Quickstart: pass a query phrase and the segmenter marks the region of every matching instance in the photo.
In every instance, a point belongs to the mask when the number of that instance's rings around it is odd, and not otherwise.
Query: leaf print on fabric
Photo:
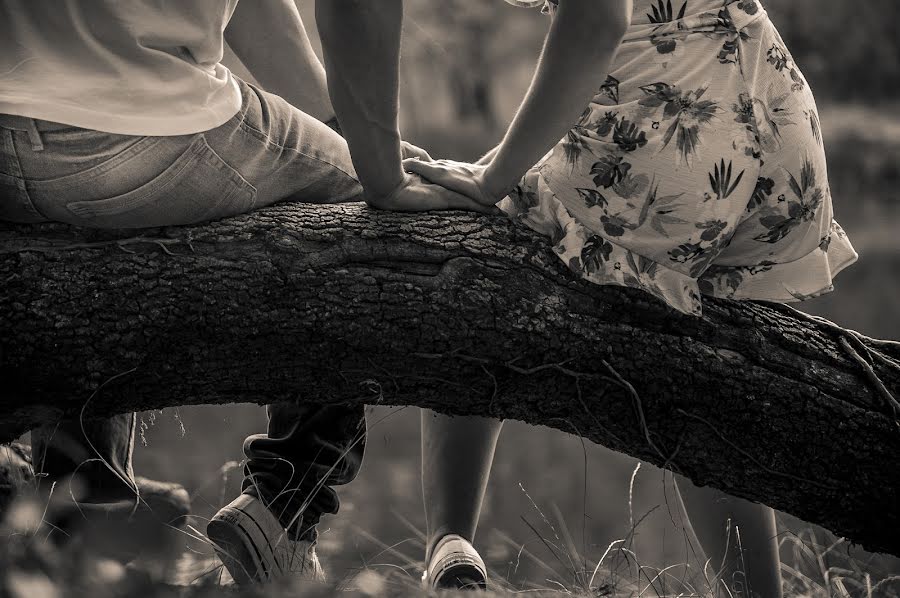
[[[613,76],[609,75],[599,89],[599,95],[606,97],[615,104],[619,104],[619,85],[620,81]]]
[[[744,280],[744,274],[745,268],[740,266],[731,267],[721,266],[712,266],[697,283],[702,293],[709,295],[713,295],[724,296],[729,298],[733,297]]]
[[[737,3],[737,7],[742,10],[746,13],[750,15],[755,15],[759,10],[759,6],[755,0],[739,0]]]
[[[608,215],[601,216],[600,221],[603,226],[605,232],[608,236],[617,237],[624,235],[626,227],[629,223],[617,215]]]
[[[729,39],[724,42],[723,45],[718,54],[718,59],[721,64],[739,64],[739,49],[738,38],[736,37],[733,39]]]
[[[608,204],[607,200],[597,189],[579,188],[575,188],[576,191],[585,203],[586,207],[591,208],[596,207],[605,208]]]
[[[597,187],[610,188],[615,184],[623,180],[631,168],[631,164],[625,161],[622,156],[614,153],[611,153],[601,157],[592,166],[589,174],[593,176],[593,182]]]
[[[773,44],[767,52],[767,62],[773,65],[778,72],[783,72],[789,63],[789,59],[787,55],[786,50],[777,44]]]
[[[643,106],[656,107],[667,105],[678,99],[681,95],[681,89],[677,86],[673,86],[662,82],[658,82],[640,87],[641,91],[645,93],[647,97],[640,99],[639,104]]]
[[[663,115],[664,120],[672,120],[664,135],[661,150],[667,147],[674,136],[680,160],[689,164],[700,142],[700,131],[702,126],[709,123],[719,111],[718,103],[714,100],[702,99],[709,86],[705,86],[683,93],[680,88],[662,82],[639,87],[647,95],[638,102],[642,105],[652,107],[664,106]]]
[[[701,237],[701,241],[705,241],[709,242],[714,240],[722,234],[729,224],[725,221],[717,219],[695,224],[695,228],[702,230]]]
[[[669,237],[665,225],[683,224],[687,222],[673,214],[681,205],[674,202],[681,197],[683,193],[659,197],[658,192],[659,185],[654,181],[650,183],[636,221],[631,221],[624,216],[624,212],[629,212],[637,208],[633,203],[627,203],[628,209],[623,212],[612,214],[607,213],[600,217],[600,221],[604,228],[604,233],[611,237],[618,237],[624,235],[626,230],[635,230],[641,227],[649,220],[651,228],[662,236]],[[634,177],[635,184],[642,186],[647,186],[645,174]]]
[[[592,111],[589,104],[583,111],[578,120],[575,126],[584,127],[588,125]]]
[[[611,243],[598,235],[591,235],[584,244],[581,253],[581,261],[584,272],[591,274],[599,271],[602,267],[603,263],[608,262],[613,249],[613,247]]]
[[[741,92],[736,103],[732,104],[732,111],[736,114],[735,122],[743,124],[751,125],[755,123],[754,106],[753,108],[754,101],[747,92]]]
[[[743,169],[732,182],[732,162],[730,159],[726,168],[724,157],[717,166],[715,164],[714,171],[708,174],[710,183],[717,200],[726,199],[731,195],[740,183],[745,172]]]
[[[658,184],[654,185],[651,182],[651,187],[648,193],[647,199],[644,210],[652,206],[653,208],[653,213],[650,219],[650,225],[653,230],[664,237],[670,236],[665,227],[667,225],[676,225],[686,223],[685,219],[673,215],[680,206],[674,202],[684,194],[681,193],[658,197]]]
[[[761,225],[767,229],[767,232],[756,236],[753,240],[769,243],[776,243],[785,237],[800,223],[798,219],[789,216],[787,217],[778,212],[773,207],[764,211],[774,213],[768,213],[762,216],[759,221]]]
[[[818,114],[815,110],[811,110],[809,114],[809,120],[812,133],[818,144],[822,147],[823,142],[821,130],[821,126]]]
[[[728,244],[728,240],[717,239],[705,246],[702,241],[696,243],[692,242],[688,242],[681,245],[677,248],[669,251],[670,259],[676,262],[685,264],[690,263],[689,274],[692,278],[699,278],[707,270],[714,259],[721,249]]]
[[[743,129],[744,139],[740,141],[743,145],[743,154],[757,160],[761,159],[761,153],[759,136],[754,107],[754,101],[747,92],[741,92],[736,102],[732,104],[732,110],[735,115],[735,122],[744,125]],[[732,146],[735,151],[739,149],[739,140],[735,140]]]
[[[726,287],[729,291],[729,296],[733,296],[743,281],[743,274],[739,268],[732,268],[722,277]]]
[[[675,51],[677,47],[677,40],[664,36],[666,35],[660,36],[653,34],[650,38],[651,42],[660,54],[669,54]]]
[[[743,30],[738,30],[734,23],[728,10],[727,6],[723,6],[719,11],[715,18],[714,32],[719,33],[726,33],[727,37],[720,50],[717,57],[720,64],[729,64],[740,65],[740,41],[745,41],[750,39],[749,35]]]
[[[767,62],[773,65],[776,71],[783,74],[787,70],[788,74],[792,81],[791,90],[795,92],[803,90],[806,85],[805,81],[785,48],[776,43],[774,43],[767,52]]]
[[[762,210],[759,222],[768,231],[754,237],[754,240],[769,243],[775,243],[786,237],[792,231],[803,222],[811,221],[825,197],[823,190],[816,185],[816,172],[810,161],[805,159],[801,170],[799,182],[792,173],[788,173],[789,185],[797,200],[788,202],[788,212],[786,216],[776,208],[772,207]]]
[[[824,198],[824,193],[820,187],[816,186],[816,175],[815,168],[807,157],[804,162],[800,175],[801,175],[799,183],[791,172],[789,174],[789,184],[792,190],[800,201],[804,220],[810,220],[814,212],[819,206]]]
[[[759,177],[750,200],[749,200],[746,211],[751,212],[755,209],[767,203],[769,198],[772,194],[775,183],[772,178]]]
[[[521,185],[517,185],[509,195],[509,197],[513,205],[516,215],[523,214],[533,207],[537,206],[539,201],[536,193],[532,190],[528,189]]]
[[[668,252],[671,260],[680,263],[686,263],[690,261],[694,261],[703,255],[707,251],[700,243],[690,242],[681,244]]]
[[[650,36],[649,40],[659,54],[672,54],[678,46],[678,37],[683,37],[684,25],[682,21],[687,5],[686,0],[682,5],[677,15],[673,13],[673,8],[670,0],[665,4],[660,0],[658,0],[659,8],[652,6],[653,14],[646,14],[651,24],[656,24]]]
[[[636,124],[624,118],[615,125],[613,133],[613,140],[624,152],[632,152],[647,144],[647,137],[645,132],[640,130]]]
[[[646,15],[650,23],[658,24],[670,22],[684,18],[687,6],[687,0],[684,1],[676,17],[673,10],[673,6],[671,0],[657,0],[657,5],[651,5],[652,14],[648,13]]]
[[[593,125],[598,135],[605,137],[610,134],[618,123],[618,116],[616,112],[608,111]]]
[[[588,153],[592,153],[590,148],[582,134],[583,128],[577,125],[567,132],[565,139],[562,144],[562,148],[566,159],[566,163],[573,171],[582,153],[585,149]]]
[[[792,91],[800,91],[804,89],[805,85],[805,81],[799,71],[794,66],[790,70],[790,76],[793,82],[791,87]]]
[[[768,95],[765,101],[754,97],[754,111],[756,119],[760,148],[765,153],[774,153],[783,146],[781,128],[796,124],[792,118],[793,115],[789,107],[791,103],[791,92],[785,92],[778,95],[773,84],[768,91]]]
[[[637,255],[629,251],[627,255],[627,261],[629,266],[636,274],[645,276],[652,280],[656,275],[659,266],[656,262],[641,255]]]
[[[649,178],[644,174],[635,175],[629,172],[623,179],[614,184],[612,188],[614,192],[624,199],[630,199],[637,196],[645,191],[649,184]]]
[[[770,261],[763,261],[758,264],[754,266],[749,266],[741,267],[744,271],[748,272],[752,276],[771,271],[775,263]]]

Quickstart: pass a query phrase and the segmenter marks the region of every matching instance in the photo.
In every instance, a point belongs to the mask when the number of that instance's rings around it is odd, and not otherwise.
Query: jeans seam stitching
[[[253,207],[255,207],[256,200],[258,193],[257,187],[250,182],[237,168],[227,162],[208,142],[204,134],[203,136],[205,144],[210,151],[221,163],[227,167],[246,185],[251,189],[251,199],[253,203]],[[227,195],[227,198],[231,198],[239,189],[237,186],[232,192]]]
[[[184,172],[190,165],[193,158],[200,154],[202,147],[192,149],[189,147],[187,151],[191,153],[184,161],[175,171],[171,173],[170,179],[162,185],[161,189],[153,192],[163,191],[166,190],[173,185],[173,180]],[[104,201],[108,199],[115,199],[134,192],[134,191],[109,198],[105,198],[98,200],[80,200],[67,203],[66,206],[71,212],[78,216],[85,217],[85,215],[79,212],[78,208],[72,208],[76,204],[83,206],[88,207],[92,204],[96,205],[96,201]],[[140,193],[135,195],[132,201],[143,201],[152,192],[145,189]],[[208,146],[204,137],[203,138],[203,144]],[[111,215],[121,214],[115,212]],[[103,216],[108,216],[111,214],[103,214]],[[182,158],[186,155],[182,153]]]
[[[273,141],[261,131],[242,120],[239,126],[253,136],[264,142],[267,147],[273,147],[283,151],[291,151],[314,161],[331,166],[331,167],[357,182],[358,178],[337,165],[329,161],[309,154],[297,148],[284,146]]]
[[[18,155],[12,129],[2,129],[8,132],[8,140],[12,157],[11,163],[17,172],[9,175],[21,183],[21,189],[27,202],[27,208],[33,211],[37,215],[47,220],[47,216],[37,208],[30,195],[28,187],[28,183],[25,178],[21,165],[20,159]]]
[[[145,151],[150,150],[163,140],[163,137],[145,136],[144,137],[113,157],[102,163],[82,171],[51,179],[31,181],[31,184],[40,187],[50,187],[51,191],[55,186],[66,183],[68,179],[74,179],[75,177],[82,176],[89,172],[93,175],[98,176],[102,176],[114,170],[123,166]],[[149,140],[146,147],[138,148],[139,145],[146,140]]]

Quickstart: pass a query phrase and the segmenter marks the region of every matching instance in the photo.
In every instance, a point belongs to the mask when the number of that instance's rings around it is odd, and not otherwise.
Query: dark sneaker
[[[207,536],[212,541],[216,552],[236,583],[244,585],[248,584],[270,582],[286,578],[320,582],[325,582],[325,574],[315,553],[315,542],[303,540],[292,541],[279,521],[259,499],[243,493],[228,505],[222,508],[211,520],[207,527]]]

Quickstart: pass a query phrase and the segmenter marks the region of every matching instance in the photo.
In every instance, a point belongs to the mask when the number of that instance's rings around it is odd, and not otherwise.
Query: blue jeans
[[[243,99],[240,111],[225,124],[203,133],[163,137],[118,135],[10,115],[0,115],[0,220],[22,223],[53,221],[94,228],[137,228],[198,223],[240,214],[283,200],[330,204],[363,199],[345,140],[328,127],[276,96],[240,81]],[[364,407],[316,406],[281,403],[269,406],[269,433],[250,436],[244,446],[247,462],[243,490],[266,502],[294,537],[313,536],[321,513],[336,513],[340,504],[332,486],[349,483],[360,469],[365,443]],[[130,414],[100,421],[66,422],[43,427],[33,433],[35,462],[42,465],[48,483],[77,470],[91,481],[92,500],[114,499],[135,492],[132,462],[134,415]],[[90,460],[99,452],[111,467]]]

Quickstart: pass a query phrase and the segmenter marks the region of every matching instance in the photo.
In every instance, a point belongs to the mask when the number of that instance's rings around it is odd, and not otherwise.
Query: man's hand
[[[426,162],[414,159],[408,159],[403,161],[403,166],[406,171],[414,173],[431,182],[468,197],[478,205],[487,207],[495,205],[506,195],[505,191],[491,190],[485,179],[486,166],[450,160],[441,160]]]
[[[458,209],[495,215],[500,213],[499,209],[492,205],[484,205],[466,196],[436,184],[432,184],[415,174],[406,174],[402,183],[389,196],[382,198],[368,198],[367,203],[371,206],[382,210],[415,212],[435,210],[447,210]]]

